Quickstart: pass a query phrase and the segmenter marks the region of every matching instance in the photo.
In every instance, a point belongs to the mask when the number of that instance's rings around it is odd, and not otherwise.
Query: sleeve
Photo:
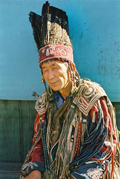
[[[33,170],[38,170],[42,172],[46,171],[45,170],[44,163],[44,153],[42,143],[41,137],[39,137],[39,141],[38,139],[37,143],[35,139],[39,129],[39,121],[40,117],[38,113],[37,114],[34,124],[34,133],[33,138],[32,140],[33,144],[32,148],[33,147],[32,151],[30,155],[30,159],[29,162],[25,163],[22,167],[21,173],[25,176],[26,176]]]
[[[109,123],[108,124],[108,134],[103,146],[101,150],[103,152],[105,152],[107,148],[110,152],[111,149],[115,154],[116,150],[116,137],[115,133],[113,129],[112,122],[108,109],[107,105],[106,104],[106,100],[105,102],[104,98],[100,98],[100,103],[102,111],[103,117],[105,124]],[[90,112],[90,117],[91,121],[92,121],[94,117],[94,112],[95,114],[95,118],[96,124],[98,119],[99,114],[99,110],[97,106],[97,102],[92,108]]]
[[[116,138],[115,131],[113,129],[112,122],[107,106],[105,101],[102,97],[100,100],[101,106],[103,112],[103,116],[106,123],[107,118],[108,120],[109,118],[108,123],[108,134],[102,149],[101,150],[103,153],[105,151],[105,147],[106,148],[109,146],[113,152],[114,154],[116,151]]]
[[[105,170],[106,164],[111,160],[112,156],[114,157],[114,153],[116,152],[116,137],[115,133],[113,129],[112,122],[105,99],[104,98],[100,98],[99,102],[99,106],[98,103],[97,101],[92,108],[89,113],[89,117],[88,117],[90,120],[88,128],[89,137],[87,139],[87,143],[89,140],[89,143],[83,147],[83,152],[80,152],[77,161],[81,161],[80,162],[76,169],[70,175],[77,179],[82,178],[91,178],[102,177]],[[99,107],[101,108],[102,114],[101,116],[102,120],[100,120],[100,118]],[[106,134],[105,138],[104,138],[105,131],[106,133]],[[91,136],[91,134],[95,134],[92,137]],[[89,160],[86,160],[88,156]],[[98,151],[95,152],[96,148]],[[91,137],[91,141],[90,138],[90,136]],[[113,161],[114,159],[114,158],[112,159]],[[83,155],[86,154],[85,156]],[[107,129],[107,133],[106,131]],[[101,136],[100,134],[101,132]],[[94,145],[94,149],[93,147]]]

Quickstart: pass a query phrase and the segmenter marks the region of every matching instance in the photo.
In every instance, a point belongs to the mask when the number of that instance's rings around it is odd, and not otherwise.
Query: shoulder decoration
[[[47,109],[46,95],[46,92],[44,92],[40,97],[39,95],[39,99],[36,101],[35,108],[40,116],[44,114],[45,114],[45,113]]]
[[[83,112],[84,115],[87,116],[88,116],[88,114],[90,110],[94,104],[98,99],[102,97],[107,96],[105,91],[103,89],[98,83],[92,82],[88,79],[83,78],[80,83],[80,87],[78,91],[77,96],[74,98],[73,103],[77,105],[80,111]]]

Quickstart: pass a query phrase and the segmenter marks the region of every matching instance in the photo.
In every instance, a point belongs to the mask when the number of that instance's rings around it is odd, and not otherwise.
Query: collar
[[[54,91],[55,103],[57,107],[57,108],[61,107],[65,100],[64,100],[59,91]],[[66,98],[67,99],[69,96],[66,97]]]

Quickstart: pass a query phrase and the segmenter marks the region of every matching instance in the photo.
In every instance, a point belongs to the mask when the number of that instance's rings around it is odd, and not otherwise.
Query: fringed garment
[[[111,162],[116,150],[116,136],[114,131],[116,126],[115,121],[113,126],[114,117],[113,112],[113,107],[104,91],[101,86],[86,79],[82,79],[79,88],[75,90],[69,95],[65,101],[61,97],[57,100],[56,93],[48,86],[48,91],[44,93],[38,100],[35,107],[38,113],[35,121],[33,142],[33,146],[29,152],[21,170],[21,178],[29,174],[32,170],[36,169],[42,171],[42,178],[47,179],[65,179],[74,178],[78,179],[82,178],[89,179],[89,178],[96,179],[102,178],[104,174],[109,178],[113,175],[113,168],[108,173],[107,166]]]

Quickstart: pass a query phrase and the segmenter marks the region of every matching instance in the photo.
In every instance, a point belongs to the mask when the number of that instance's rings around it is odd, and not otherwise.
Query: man
[[[100,85],[87,79],[81,79],[75,67],[73,60],[73,53],[68,31],[68,20],[65,12],[61,10],[51,6],[47,2],[43,6],[42,13],[42,17],[32,12],[30,14],[30,21],[32,25],[34,37],[39,51],[39,65],[41,69],[42,79],[45,85],[45,92],[41,95],[36,103],[37,116],[35,120],[34,128],[33,145],[26,158],[21,171],[21,178],[28,179],[59,179],[70,178],[83,179],[81,178],[90,179],[97,179],[105,177],[112,179],[114,176],[114,157],[116,150],[116,136],[112,124],[114,120],[112,116],[113,112],[112,104],[110,102],[105,92]],[[112,164],[112,168],[108,170],[107,168],[111,162]],[[48,84],[48,89],[46,86],[46,81]]]

